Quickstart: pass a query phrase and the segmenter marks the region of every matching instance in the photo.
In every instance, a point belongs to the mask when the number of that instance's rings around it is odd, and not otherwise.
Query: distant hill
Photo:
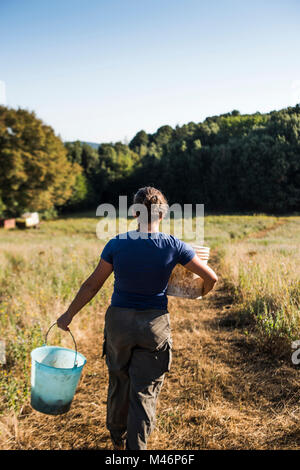
[[[83,144],[84,144],[84,143],[94,148],[94,149],[98,150],[99,145],[101,144],[93,142],[82,141],[78,141]],[[64,143],[73,143],[76,141],[70,142],[71,141],[67,142]]]
[[[158,186],[163,189],[169,201],[181,204],[200,203],[205,205],[205,211],[218,212],[262,213],[281,214],[299,212],[300,202],[300,105],[266,113],[241,114],[237,109],[227,113],[207,117],[203,122],[191,122],[173,127],[166,125],[160,126],[153,134],[140,129],[128,144],[120,142],[101,143],[97,151],[92,147],[78,143],[70,144],[68,159],[82,166],[83,174],[93,191],[94,204],[101,202],[117,203],[119,193],[131,197],[135,190],[144,186]]]
[[[98,149],[98,148],[100,144],[98,143],[91,142],[87,142],[81,141],[83,143],[87,144],[96,149]]]

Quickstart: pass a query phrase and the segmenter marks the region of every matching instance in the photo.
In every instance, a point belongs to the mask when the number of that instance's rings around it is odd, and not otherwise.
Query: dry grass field
[[[157,426],[149,441],[149,449],[297,449],[300,444],[299,418],[300,414],[299,370],[291,361],[290,341],[300,339],[299,302],[299,255],[300,217],[272,217],[258,216],[206,216],[205,221],[205,244],[212,248],[211,264],[221,279],[215,291],[202,300],[189,300],[170,297],[169,302],[173,334],[173,363],[162,390],[158,406]],[[88,214],[45,222],[38,230],[18,231],[0,231],[0,339],[6,339],[7,364],[0,367],[0,449],[111,449],[111,444],[105,422],[107,379],[106,365],[101,356],[104,316],[111,295],[113,279],[109,279],[94,300],[79,313],[72,323],[71,329],[77,340],[78,348],[88,359],[70,411],[62,416],[47,416],[34,411],[30,406],[30,351],[43,343],[46,330],[66,308],[81,284],[97,264],[104,242],[97,239],[95,233],[97,220]],[[54,328],[48,341],[73,347],[68,334]]]

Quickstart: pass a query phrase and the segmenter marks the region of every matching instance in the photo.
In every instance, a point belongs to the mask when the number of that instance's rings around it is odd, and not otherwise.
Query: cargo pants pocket
[[[172,360],[172,342],[171,338],[168,338],[165,343],[156,350],[153,352],[155,360],[156,362],[157,360],[157,370],[162,372],[162,374],[166,372],[170,371],[171,364]]]
[[[169,337],[161,347],[160,345],[159,349],[151,350],[140,348],[134,348],[133,351],[130,363],[129,374],[135,381],[143,383],[149,383],[157,379],[170,370],[172,358],[172,342]]]
[[[172,339],[170,338],[168,342],[169,354],[168,366],[168,370],[167,371],[169,372],[171,367],[172,361]]]
[[[173,339],[169,338],[166,343],[164,347],[164,351],[166,352],[166,371],[164,372],[169,372],[171,367],[172,359],[172,340]]]

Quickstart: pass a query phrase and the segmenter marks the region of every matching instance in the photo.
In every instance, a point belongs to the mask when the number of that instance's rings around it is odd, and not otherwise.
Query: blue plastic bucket
[[[76,343],[71,332],[70,333],[75,343],[75,351],[67,348],[45,345],[35,349],[31,353],[31,406],[36,410],[43,413],[53,415],[63,414],[69,410],[80,378],[83,367],[86,363],[86,359],[82,354],[78,353]],[[47,336],[50,330],[56,323],[51,326],[46,335],[46,344],[47,342]]]

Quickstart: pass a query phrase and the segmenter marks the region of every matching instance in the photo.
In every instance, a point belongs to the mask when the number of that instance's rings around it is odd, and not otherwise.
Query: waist
[[[128,292],[121,291],[115,288],[111,300],[111,306],[133,309],[142,310],[154,309],[155,310],[167,310],[168,300],[166,293],[162,292],[157,294],[146,295],[138,293]]]
[[[139,309],[135,308],[121,307],[110,305],[107,310],[107,312],[111,312],[112,314],[115,312],[122,312],[123,315],[127,312],[130,314],[139,314],[145,315],[149,314],[150,316],[154,315],[158,316],[162,315],[169,314],[169,313],[168,309],[159,309],[155,308]]]

